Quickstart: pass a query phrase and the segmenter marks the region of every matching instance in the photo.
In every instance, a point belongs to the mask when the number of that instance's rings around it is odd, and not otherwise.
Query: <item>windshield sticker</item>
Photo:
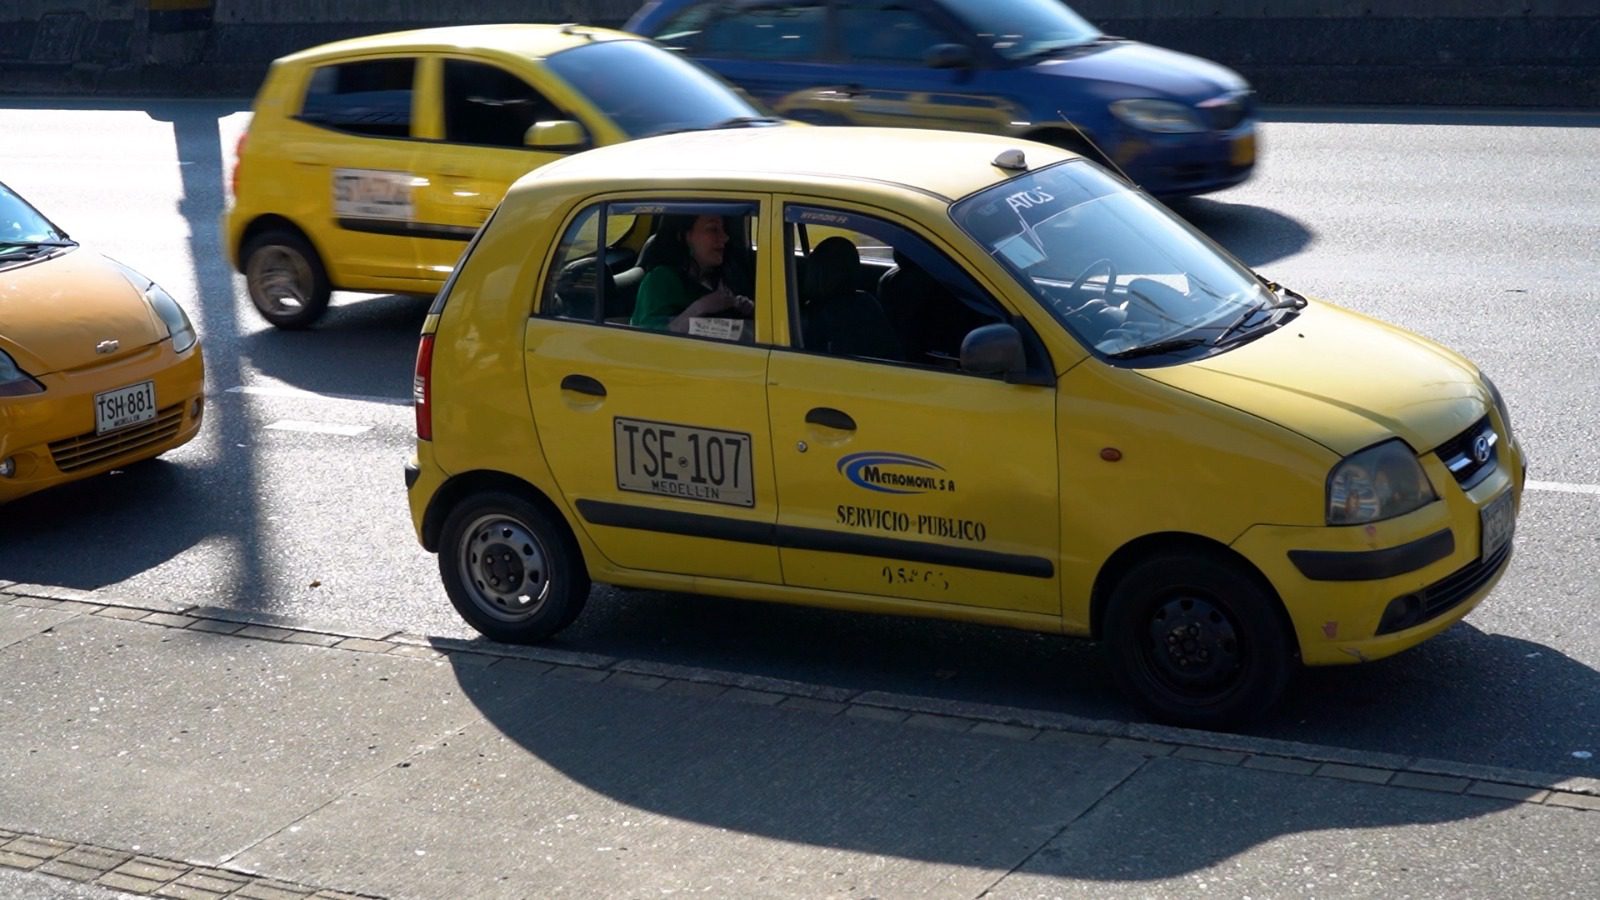
[[[936,463],[915,456],[891,452],[862,452],[842,457],[837,464],[838,471],[851,482],[864,489],[891,494],[917,494],[933,492],[954,492],[956,488],[954,479],[943,476],[944,468]]]
[[[613,420],[616,479],[619,489],[751,508],[755,507],[753,494],[751,436],[743,433],[618,417]]]
[[[922,514],[914,515],[890,509],[841,504],[836,507],[836,523],[849,528],[959,540],[981,544],[987,540],[987,528],[984,522],[944,516]]]
[[[1046,255],[1034,242],[1038,239],[1029,233],[1014,235],[999,242],[993,249],[1014,267],[1025,270],[1046,259]]]
[[[414,217],[412,191],[416,180],[410,173],[393,171],[339,168],[332,171],[335,218],[374,219],[400,221],[411,221]]]

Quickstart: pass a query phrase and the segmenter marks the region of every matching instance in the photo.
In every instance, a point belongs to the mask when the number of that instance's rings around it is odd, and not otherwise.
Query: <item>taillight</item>
[[[239,182],[242,159],[248,136],[248,131],[241,133],[236,144],[234,166],[231,174],[230,185],[233,196],[237,198],[239,191]]]
[[[425,333],[421,338],[418,350],[413,385],[413,395],[416,418],[416,432],[419,440],[432,441],[431,394],[431,368],[435,335]]]

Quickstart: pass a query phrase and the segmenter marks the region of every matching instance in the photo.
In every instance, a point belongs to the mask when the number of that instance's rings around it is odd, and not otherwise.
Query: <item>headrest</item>
[[[823,298],[843,296],[855,292],[860,264],[858,252],[854,244],[844,237],[834,236],[821,241],[809,254],[802,275],[802,298],[807,302]]]

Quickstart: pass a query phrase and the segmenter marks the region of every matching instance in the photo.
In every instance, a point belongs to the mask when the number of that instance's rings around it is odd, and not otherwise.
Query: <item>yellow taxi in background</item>
[[[195,329],[179,304],[159,286],[126,266],[82,248],[12,190],[0,183],[0,503],[159,455],[191,440],[199,430],[203,413],[204,377],[201,346]]]
[[[464,247],[516,177],[577,150],[672,131],[760,126],[777,123],[708,71],[635,35],[582,26],[508,24],[450,27],[374,35],[315,47],[274,61],[256,97],[249,127],[239,144],[232,182],[233,203],[222,218],[226,251],[234,267],[245,275],[251,301],[268,321],[281,328],[305,328],[322,316],[333,290],[432,295],[445,280]]]
[[[488,638],[533,643],[571,622],[592,582],[977,622],[1100,639],[1122,688],[1156,717],[1192,726],[1228,726],[1262,713],[1280,697],[1297,665],[1355,663],[1392,655],[1439,633],[1482,601],[1507,568],[1526,467],[1500,394],[1467,359],[1435,343],[1263,279],[1150,198],[1086,159],[1049,145],[971,134],[818,127],[659,137],[577,155],[520,179],[468,251],[426,318],[414,377],[418,448],[406,471],[413,523],[460,615]],[[645,260],[617,272],[606,259]]]

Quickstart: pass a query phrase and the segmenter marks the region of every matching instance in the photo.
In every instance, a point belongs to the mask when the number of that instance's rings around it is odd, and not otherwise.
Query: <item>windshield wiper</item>
[[[0,240],[0,255],[29,254],[38,253],[42,251],[77,246],[77,242],[67,239],[60,240],[28,241]]]
[[[1208,342],[1204,339],[1196,337],[1183,337],[1159,340],[1120,351],[1108,354],[1108,358],[1121,360],[1147,356],[1167,354],[1200,346]]]

